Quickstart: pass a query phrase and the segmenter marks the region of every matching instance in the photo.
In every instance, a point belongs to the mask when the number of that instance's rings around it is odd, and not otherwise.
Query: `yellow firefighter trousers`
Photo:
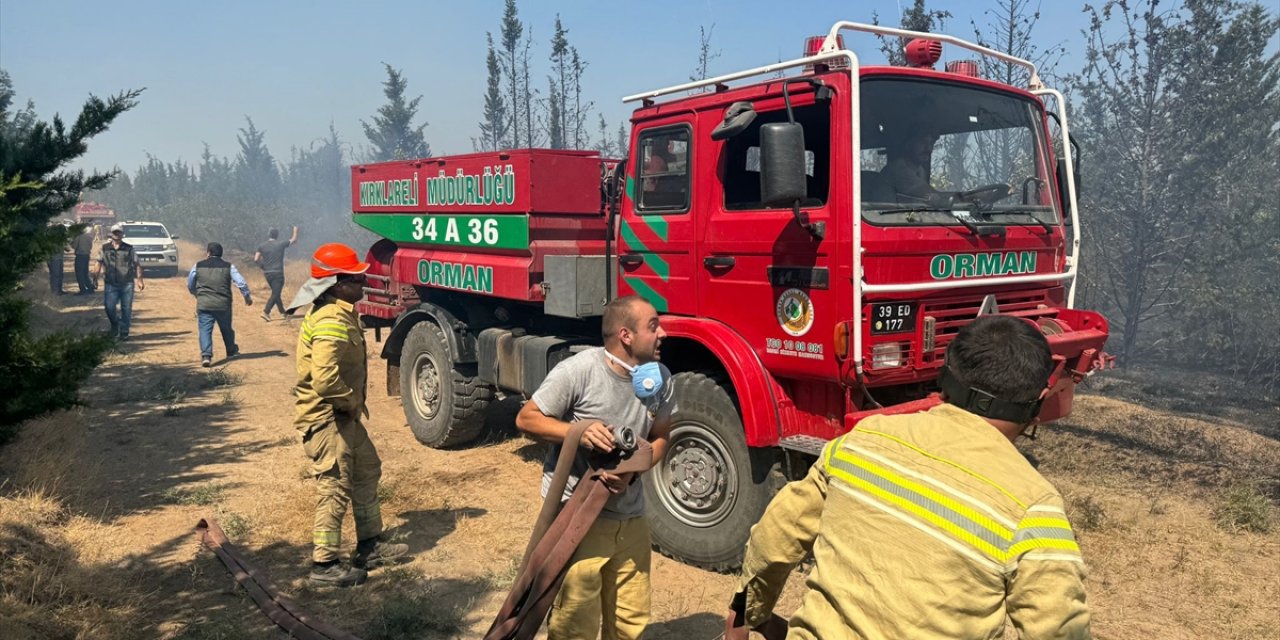
[[[318,496],[314,516],[313,539],[313,562],[330,562],[338,559],[341,542],[341,528],[348,506],[352,505],[358,541],[378,536],[382,531],[382,521],[377,491],[381,473],[381,461],[363,425],[357,420],[340,418],[312,428],[303,438],[304,450],[313,462],[312,471],[318,481]]]
[[[571,560],[565,579],[553,605],[549,625],[548,640],[596,640],[598,631],[602,640],[635,640],[641,637],[650,618],[650,582],[651,546],[649,529],[643,516],[623,521],[598,519],[589,530]]]

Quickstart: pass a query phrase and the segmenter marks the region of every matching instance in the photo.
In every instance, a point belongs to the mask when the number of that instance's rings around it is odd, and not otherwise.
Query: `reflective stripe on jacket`
[[[770,505],[750,536],[739,591],[746,591],[747,624],[758,625],[768,617],[791,569],[812,550],[815,562],[801,608],[792,617],[788,638],[891,640],[906,638],[1000,638],[1007,614],[1025,639],[1084,639],[1090,637],[1082,558],[1057,490],[1034,469],[1003,434],[977,416],[945,403],[923,414],[869,418],[850,433],[829,443],[805,479],[788,484]]]
[[[352,420],[368,413],[366,406],[367,363],[365,341],[358,317],[352,304],[336,299],[318,301],[302,322],[297,344],[296,427],[304,432],[314,425],[327,422],[333,418],[335,413],[342,413]]]

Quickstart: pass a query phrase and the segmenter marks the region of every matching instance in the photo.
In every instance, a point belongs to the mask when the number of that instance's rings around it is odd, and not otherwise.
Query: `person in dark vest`
[[[239,352],[232,323],[232,283],[241,291],[246,305],[252,306],[252,297],[248,285],[235,266],[222,259],[223,249],[219,242],[210,242],[207,246],[207,258],[195,264],[188,275],[187,284],[189,291],[196,297],[200,347],[203,367],[211,367],[213,351],[212,336],[213,327],[216,321],[222,337],[227,359],[236,356]]]
[[[123,227],[119,224],[111,226],[110,235],[111,241],[103,245],[97,261],[94,265],[93,276],[95,282],[101,274],[104,284],[104,306],[111,325],[111,334],[121,340],[128,340],[132,314],[132,306],[135,290],[142,291],[145,287],[141,266],[134,248],[123,240]]]
[[[278,308],[282,317],[285,313],[285,308],[282,302],[281,295],[284,284],[284,257],[286,249],[298,240],[298,228],[295,224],[292,229],[291,237],[287,240],[279,239],[279,231],[276,227],[269,229],[268,240],[261,244],[255,253],[254,260],[262,269],[271,293],[262,313],[263,321],[271,321],[270,313],[273,308]]]

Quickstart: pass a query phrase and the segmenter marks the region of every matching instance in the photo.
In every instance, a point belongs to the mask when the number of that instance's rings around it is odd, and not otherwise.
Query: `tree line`
[[[968,24],[978,43],[1037,62],[1041,76],[1065,92],[1071,125],[1081,149],[1080,197],[1083,250],[1077,306],[1100,310],[1110,319],[1113,338],[1107,348],[1128,363],[1166,363],[1217,370],[1274,386],[1280,383],[1280,342],[1270,340],[1273,318],[1280,316],[1280,61],[1274,43],[1280,28],[1276,14],[1261,3],[1239,0],[1111,0],[1082,7],[1088,19],[1082,60],[1075,69],[1062,69],[1062,41],[1039,30],[1039,0],[996,0]],[[135,171],[91,176],[56,171],[82,152],[85,141],[136,100],[137,94],[122,94],[117,102],[90,101],[81,119],[98,114],[99,126],[66,131],[60,122],[40,123],[31,108],[13,109],[14,91],[6,75],[0,85],[0,185],[5,221],[0,238],[31,258],[5,264],[12,274],[30,273],[57,234],[9,223],[30,216],[60,217],[72,193],[110,204],[126,217],[169,222],[195,240],[214,240],[250,252],[269,228],[301,224],[311,244],[338,238],[364,247],[373,239],[349,222],[350,163],[430,156],[420,96],[410,97],[408,78],[386,62],[385,104],[362,125],[365,143],[356,148],[333,129],[282,159],[270,153],[264,132],[248,116],[236,135],[240,150],[234,158],[216,156],[207,148],[195,165],[151,157]],[[588,62],[571,42],[571,30],[557,15],[542,59],[532,26],[520,19],[516,0],[506,0],[498,29],[485,35],[487,79],[473,151],[529,147],[596,149],[606,156],[625,157],[628,137],[625,121],[612,127],[589,99]],[[918,31],[953,31],[952,15],[916,0],[891,22]],[[719,53],[712,44],[713,26],[701,27],[692,79],[706,78]],[[1019,66],[983,62],[983,75],[1022,87],[1028,80]],[[0,331],[22,333],[21,308],[0,306]],[[0,278],[0,300],[8,300],[19,280]],[[883,39],[885,58],[900,57],[900,42]]]

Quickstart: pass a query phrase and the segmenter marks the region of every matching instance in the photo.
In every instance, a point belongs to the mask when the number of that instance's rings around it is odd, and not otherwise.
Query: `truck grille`
[[[924,321],[921,326],[932,324],[934,328],[934,338],[932,348],[923,350],[921,360],[922,364],[941,363],[947,346],[959,329],[977,317],[986,295],[973,295],[921,302],[920,314]],[[1052,299],[1048,290],[1006,292],[994,294],[1001,314],[1028,318],[1034,320],[1055,316],[1061,303]]]

